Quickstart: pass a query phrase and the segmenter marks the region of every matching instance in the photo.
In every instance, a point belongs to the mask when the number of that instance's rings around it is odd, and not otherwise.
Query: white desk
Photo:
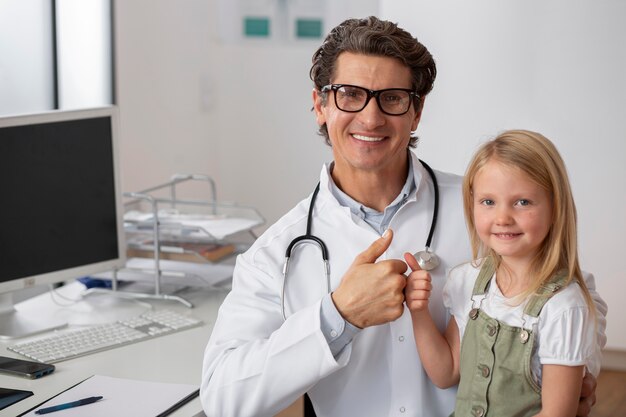
[[[19,377],[0,375],[0,387],[32,391],[34,395],[0,411],[0,417],[13,417],[29,409],[90,376],[96,374],[142,380],[200,385],[203,352],[217,316],[217,312],[227,292],[196,288],[181,294],[195,305],[191,310],[175,301],[148,301],[156,310],[167,309],[185,313],[202,320],[204,324],[199,327],[93,354],[57,363],[55,372],[42,378],[34,380]],[[140,314],[148,307],[128,300],[115,300],[109,295],[93,295],[76,304],[66,307],[62,307],[54,303],[50,293],[45,293],[19,304],[18,309],[33,310],[42,315],[50,315],[66,318],[74,322],[96,318],[103,320],[114,317],[111,310],[117,306],[122,307],[122,311]],[[172,416],[192,416],[201,411],[201,401],[197,398],[174,412]],[[79,283],[73,283],[60,289],[66,296],[76,298],[82,287]],[[0,356],[21,357],[6,349],[7,345],[15,344],[15,341],[0,341]],[[67,300],[55,297],[58,302],[70,304]]]

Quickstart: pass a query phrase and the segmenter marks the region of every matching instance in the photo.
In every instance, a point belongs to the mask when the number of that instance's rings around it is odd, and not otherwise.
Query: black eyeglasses
[[[394,88],[378,90],[371,90],[358,86],[343,84],[330,84],[322,87],[321,92],[327,92],[331,90],[335,92],[335,105],[341,110],[347,112],[360,112],[366,107],[372,97],[376,97],[375,98],[380,110],[384,113],[390,115],[402,115],[407,113],[414,98],[419,98],[418,94],[409,89]]]

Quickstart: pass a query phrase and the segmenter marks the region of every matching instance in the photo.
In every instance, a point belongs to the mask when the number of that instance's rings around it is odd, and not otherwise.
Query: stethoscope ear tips
[[[431,252],[426,249],[426,250],[418,252],[414,255],[421,269],[428,271],[435,269],[439,264],[439,259],[435,253]]]

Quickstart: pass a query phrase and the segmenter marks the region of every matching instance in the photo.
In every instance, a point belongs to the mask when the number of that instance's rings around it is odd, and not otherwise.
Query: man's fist
[[[404,290],[406,283],[404,273],[407,269],[407,265],[403,261],[396,259],[390,259],[377,262],[378,258],[389,248],[393,237],[393,232],[389,228],[383,236],[375,241],[364,251],[357,256],[348,270],[344,275],[338,287],[332,294],[332,299],[342,317],[355,326],[362,328],[394,321],[402,315],[404,308]]]

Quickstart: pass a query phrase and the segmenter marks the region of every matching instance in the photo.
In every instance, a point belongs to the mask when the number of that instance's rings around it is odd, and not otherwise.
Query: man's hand
[[[578,407],[577,412],[577,417],[588,417],[590,413],[592,407],[596,402],[596,393],[597,381],[595,377],[587,370],[582,382],[581,394],[579,395],[581,396]]]
[[[432,287],[430,274],[426,271],[422,270],[419,264],[413,255],[409,253],[405,253],[404,257],[406,262],[412,271],[407,280],[407,284],[405,290],[405,296],[407,307],[413,312],[423,311],[427,309]]]
[[[358,255],[343,277],[338,287],[332,294],[332,299],[339,312],[345,320],[357,327],[362,328],[386,323],[395,320],[403,314],[404,290],[406,283],[406,278],[403,274],[407,270],[407,266],[403,261],[395,259],[375,262],[388,248],[394,235],[389,228],[382,237],[374,242],[363,252]]]

